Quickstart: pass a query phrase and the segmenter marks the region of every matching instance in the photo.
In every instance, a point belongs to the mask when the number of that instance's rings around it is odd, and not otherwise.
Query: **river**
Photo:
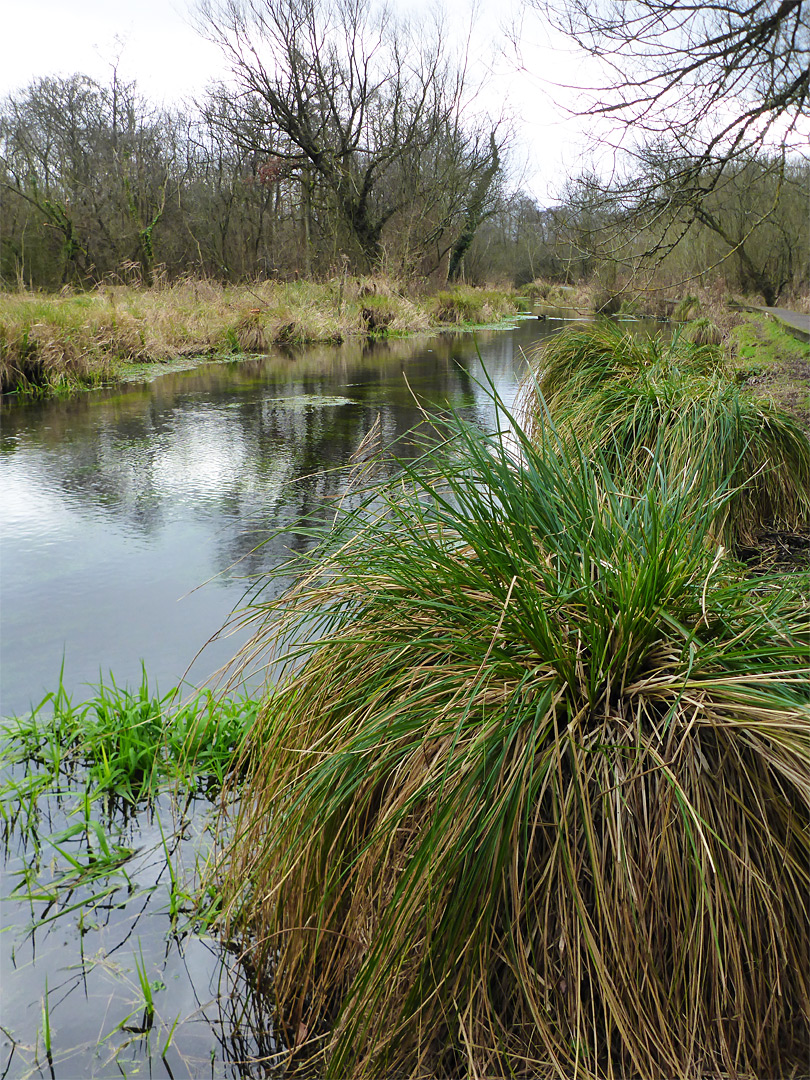
[[[554,324],[526,320],[511,329],[325,348],[202,366],[59,401],[12,405],[3,412],[0,463],[2,534],[0,538],[0,705],[5,716],[27,711],[62,679],[67,691],[81,701],[101,676],[137,686],[143,669],[162,692],[182,681],[199,686],[231,658],[242,639],[216,634],[270,568],[311,543],[304,526],[330,519],[346,479],[343,470],[379,414],[384,443],[406,458],[416,451],[409,434],[421,420],[419,405],[451,407],[484,426],[496,421],[486,380],[510,406],[529,352]],[[217,941],[187,928],[181,935],[168,930],[161,832],[183,837],[177,865],[192,878],[207,819],[193,810],[179,823],[176,808],[159,801],[154,814],[141,813],[122,825],[120,835],[136,853],[127,867],[129,885],[115,888],[84,925],[81,888],[58,918],[50,919],[66,901],[16,904],[6,898],[27,867],[47,878],[47,858],[7,838],[3,888],[1,1076],[107,1077],[146,1071],[153,1076],[265,1076],[255,1058],[273,1052],[272,1035],[262,1044],[261,1020],[245,1021],[252,1004],[237,965],[229,966]],[[125,1020],[138,998],[138,959],[154,985],[159,1021],[151,1032],[137,1032]],[[42,1055],[43,1001],[47,1002],[54,1053],[48,1063]]]

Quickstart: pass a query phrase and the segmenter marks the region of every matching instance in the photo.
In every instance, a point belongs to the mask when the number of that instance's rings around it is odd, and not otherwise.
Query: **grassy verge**
[[[242,760],[247,777],[232,838],[217,873],[228,925],[260,973],[279,1036],[290,1050],[317,1052],[327,1076],[787,1076],[802,1068],[810,1027],[806,897],[810,881],[810,679],[806,576],[759,578],[756,590],[713,538],[731,495],[727,476],[718,486],[708,448],[697,446],[687,471],[654,447],[645,469],[592,449],[585,454],[552,432],[532,441],[515,424],[508,437],[486,435],[452,417],[440,421],[447,442],[340,519],[311,570],[287,595],[253,614],[266,619],[250,649],[287,649],[287,665],[249,735]]]
[[[806,431],[810,434],[810,343],[800,342],[776,321],[763,315],[746,314],[741,322],[730,332],[729,345],[733,365],[741,381],[759,397],[769,399],[791,414]]]
[[[317,342],[339,342],[349,337],[390,336],[467,323],[487,323],[515,313],[515,300],[508,290],[482,290],[461,286],[430,296],[411,295],[399,283],[376,279],[340,279],[319,284],[259,282],[250,286],[226,287],[207,281],[188,281],[156,289],[137,289],[120,286],[102,287],[90,293],[52,296],[18,293],[0,295],[0,388],[1,392],[34,395],[75,390],[119,378],[133,365],[171,361],[181,357],[223,356],[266,352],[270,347]]]
[[[728,500],[714,527],[728,545],[752,542],[765,526],[793,529],[810,524],[810,442],[795,419],[738,384],[722,345],[706,342],[705,327],[698,325],[699,334],[690,334],[691,324],[670,339],[638,337],[605,320],[582,327],[572,327],[552,338],[537,354],[537,371],[524,386],[522,409],[528,433],[535,442],[544,440],[550,419],[568,452],[596,453],[626,475],[644,476],[652,459],[665,459],[673,475],[691,475],[698,460],[714,488],[728,485]]]

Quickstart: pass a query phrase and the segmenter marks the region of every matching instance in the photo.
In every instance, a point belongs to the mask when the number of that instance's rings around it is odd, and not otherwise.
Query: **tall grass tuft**
[[[722,351],[713,345],[696,345],[680,334],[668,342],[659,336],[643,337],[607,320],[599,320],[594,323],[571,326],[552,337],[536,354],[536,373],[524,389],[524,397],[528,394],[530,406],[536,394],[541,395],[545,404],[554,413],[556,408],[581,403],[585,396],[612,383],[623,383],[652,372],[661,377],[682,372],[695,376],[713,376],[723,372],[725,368]],[[537,411],[529,408],[526,420],[528,434],[533,434],[532,420],[537,418]]]
[[[537,449],[520,430],[490,437],[452,417],[444,425],[447,443],[341,516],[312,568],[286,596],[253,611],[259,625],[251,653],[282,653],[282,675],[257,717],[245,749],[247,780],[219,873],[229,933],[242,936],[290,1048],[314,1038],[327,1076],[483,1077],[785,1076],[804,1062],[810,1027],[808,896],[810,892],[810,620],[801,582],[761,579],[755,592],[707,540],[729,494],[699,469],[685,477],[656,457],[643,477],[586,457],[551,438]]]
[[[763,399],[752,396],[726,375],[721,348],[678,336],[671,342],[636,337],[606,322],[589,328],[573,328],[556,336],[538,356],[538,371],[525,382],[520,408],[527,430],[534,440],[542,439],[544,428],[551,418],[564,440],[588,454],[599,453],[610,464],[620,463],[626,473],[644,475],[652,458],[664,458],[671,473],[690,474],[700,465],[712,487],[728,482],[732,493],[715,526],[728,544],[753,541],[764,525],[794,528],[810,522],[810,442],[796,421]]]

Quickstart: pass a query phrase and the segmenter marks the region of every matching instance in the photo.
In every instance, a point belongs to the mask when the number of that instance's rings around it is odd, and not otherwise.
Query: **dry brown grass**
[[[514,311],[514,302],[509,291],[457,289],[444,307],[433,298],[409,296],[402,284],[387,278],[352,279],[345,277],[322,283],[265,281],[233,288],[205,280],[186,280],[149,289],[107,284],[90,293],[64,293],[53,296],[25,293],[0,295],[0,390],[28,393],[69,390],[111,379],[124,371],[127,364],[168,361],[180,357],[267,352],[271,347],[315,343],[336,343],[349,338],[405,334],[467,319],[486,323]]]

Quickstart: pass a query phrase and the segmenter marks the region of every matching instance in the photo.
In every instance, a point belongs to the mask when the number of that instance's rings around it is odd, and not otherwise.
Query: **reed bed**
[[[451,416],[441,421],[446,443],[350,508],[345,506],[309,569],[283,598],[253,607],[252,661],[276,658],[282,673],[258,714],[239,765],[247,777],[214,882],[222,894],[226,933],[241,941],[291,1059],[312,1057],[328,1077],[785,1077],[804,1068],[810,1027],[808,896],[810,892],[810,625],[806,578],[760,578],[755,591],[711,539],[731,494],[700,461],[686,475],[655,454],[645,473],[576,449],[548,429],[537,445],[514,423],[508,436],[487,435]]]
[[[519,408],[530,438],[542,440],[544,427],[552,421],[563,440],[587,454],[598,453],[609,463],[619,463],[627,474],[647,472],[651,458],[665,459],[671,472],[687,474],[700,465],[715,488],[726,482],[730,489],[724,512],[715,519],[715,528],[727,545],[752,543],[764,527],[798,529],[810,522],[810,441],[795,420],[768,401],[750,394],[729,375],[721,347],[679,335],[671,342],[634,336],[610,323],[598,323],[592,327],[568,329],[558,335],[536,356],[537,370],[525,381]]]
[[[104,382],[126,373],[127,365],[170,361],[180,357],[264,353],[274,347],[314,343],[337,343],[351,337],[377,337],[405,334],[468,321],[486,322],[515,312],[515,302],[510,290],[479,290],[462,285],[435,298],[413,294],[404,284],[384,279],[338,278],[323,283],[263,281],[230,288],[211,281],[187,280],[149,290],[109,284],[88,293],[48,296],[26,293],[0,294],[0,392],[27,394],[63,393]]]

